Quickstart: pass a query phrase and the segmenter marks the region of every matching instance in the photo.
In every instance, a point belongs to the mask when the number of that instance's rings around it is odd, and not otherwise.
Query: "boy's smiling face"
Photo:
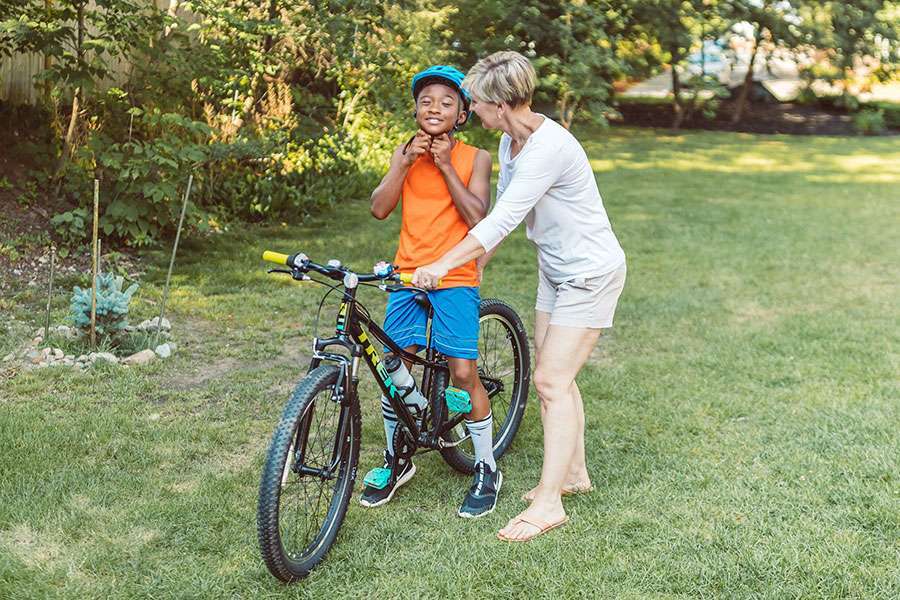
[[[450,132],[459,121],[465,120],[465,113],[461,110],[459,93],[449,86],[438,83],[433,83],[423,87],[417,98],[416,107],[416,121],[420,128],[430,135],[435,136]]]

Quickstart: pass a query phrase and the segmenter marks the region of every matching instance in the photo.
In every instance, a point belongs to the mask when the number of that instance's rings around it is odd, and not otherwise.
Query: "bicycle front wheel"
[[[479,376],[490,400],[493,417],[493,448],[495,460],[500,458],[509,448],[518,430],[525,410],[530,379],[530,356],[527,338],[523,323],[512,307],[499,299],[483,299],[480,306],[479,356],[477,362]],[[465,474],[474,473],[475,459],[474,448],[463,421],[445,435],[445,440],[453,445],[441,450],[442,457],[451,467]],[[435,378],[432,402],[443,402],[443,394],[447,384],[447,374],[443,373]],[[450,421],[460,416],[451,412],[445,420]]]
[[[340,370],[331,364],[314,369],[296,387],[274,432],[268,451],[259,490],[257,524],[260,549],[267,568],[279,580],[291,582],[304,578],[324,557],[334,542],[347,510],[354,484],[359,456],[361,424],[358,404],[354,401],[345,406],[333,398]]]

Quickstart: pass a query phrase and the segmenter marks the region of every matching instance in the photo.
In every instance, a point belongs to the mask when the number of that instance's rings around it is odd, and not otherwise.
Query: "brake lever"
[[[287,274],[291,275],[294,280],[301,281],[309,281],[312,279],[306,274],[300,272],[296,270],[289,270],[273,268],[266,271],[270,274],[275,273]]]
[[[406,285],[401,283],[389,284],[383,283],[378,286],[381,290],[391,293],[404,290],[428,293],[428,290],[409,285]]]

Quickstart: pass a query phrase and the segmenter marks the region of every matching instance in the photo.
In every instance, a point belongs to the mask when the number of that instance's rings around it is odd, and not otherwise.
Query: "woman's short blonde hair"
[[[512,107],[530,105],[537,80],[534,68],[526,57],[514,51],[498,51],[480,60],[468,71],[462,86],[481,102],[505,103]]]

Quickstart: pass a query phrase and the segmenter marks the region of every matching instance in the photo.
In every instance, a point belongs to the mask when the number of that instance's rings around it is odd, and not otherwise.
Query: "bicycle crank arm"
[[[466,441],[470,439],[470,434],[467,434],[462,438],[453,442],[449,442],[441,438],[439,441],[439,445],[442,449],[455,447]]]
[[[498,379],[483,376],[480,378],[488,397],[491,398],[504,391],[504,384]]]

